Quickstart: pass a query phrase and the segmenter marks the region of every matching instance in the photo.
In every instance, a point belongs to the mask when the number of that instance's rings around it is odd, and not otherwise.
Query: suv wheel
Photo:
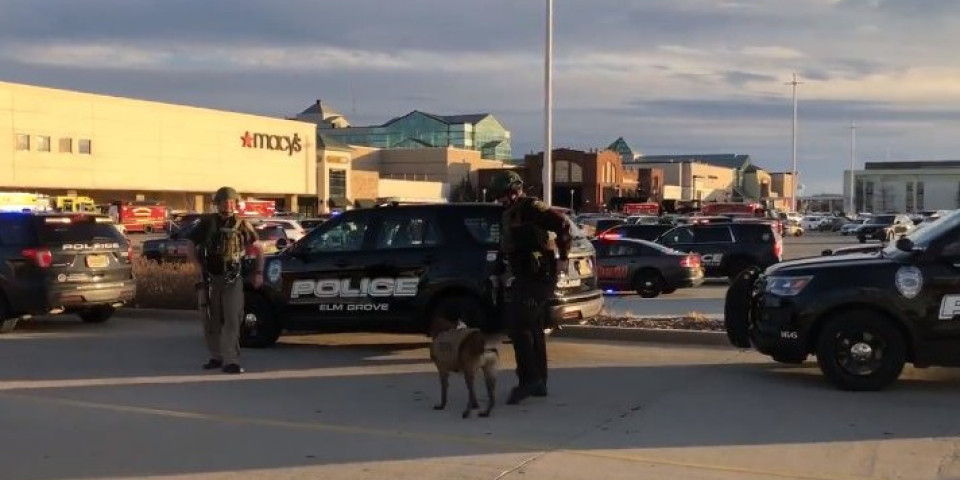
[[[731,282],[736,280],[746,271],[759,268],[748,261],[740,259],[735,259],[730,262],[727,269],[728,277]]]
[[[446,295],[437,302],[430,311],[427,320],[427,331],[429,331],[430,323],[434,318],[442,318],[454,323],[461,321],[469,327],[474,328],[479,328],[483,330],[489,329],[484,308],[477,299],[470,295],[462,294],[453,294],[451,295]]]
[[[245,297],[243,317],[241,325],[240,343],[243,348],[266,348],[275,345],[282,332],[282,327],[276,314],[267,301],[259,295],[247,293]]]
[[[0,293],[0,333],[11,333],[15,328],[19,319],[15,317],[12,317],[12,314],[4,299]]]
[[[634,280],[633,287],[642,298],[654,298],[660,295],[663,290],[664,281],[659,272],[651,270],[645,270],[638,273]]]
[[[896,380],[902,372],[906,359],[906,349],[905,340],[899,330],[887,319],[868,312],[855,312],[828,321],[818,337],[816,351],[818,364],[824,375],[840,389],[855,391],[872,391],[881,390]]]
[[[91,308],[78,312],[78,315],[84,323],[103,323],[110,319],[115,312],[115,309],[111,306],[100,306]]]

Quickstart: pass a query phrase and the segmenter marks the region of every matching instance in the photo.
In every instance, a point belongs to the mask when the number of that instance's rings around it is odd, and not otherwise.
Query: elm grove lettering
[[[290,299],[299,299],[304,296],[311,296],[315,298],[349,298],[372,297],[380,298],[389,297],[416,297],[418,289],[419,277],[403,277],[401,278],[364,278],[360,280],[359,285],[352,285],[351,279],[324,279],[316,280],[306,279],[294,281],[291,287]]]

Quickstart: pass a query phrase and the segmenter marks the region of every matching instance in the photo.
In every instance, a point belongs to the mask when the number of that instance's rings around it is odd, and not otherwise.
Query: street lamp
[[[544,101],[545,107],[544,144],[543,187],[543,200],[548,206],[552,204],[552,102],[552,77],[553,37],[553,0],[546,0],[546,31],[545,54],[545,97]]]
[[[793,117],[792,140],[792,168],[791,173],[792,179],[791,210],[797,210],[797,115],[797,86],[803,83],[798,81],[796,73],[793,73],[793,81],[785,83],[792,86],[793,90]]]
[[[855,216],[856,214],[855,193],[855,178],[854,174],[855,170],[856,148],[856,129],[857,127],[855,121],[851,125],[851,155],[850,178],[849,182],[850,188],[850,215]]]
[[[570,210],[573,211],[574,209],[574,199],[575,189],[571,188],[570,191]]]
[[[485,187],[483,188],[482,189],[482,199],[484,203],[487,201],[487,188]]]

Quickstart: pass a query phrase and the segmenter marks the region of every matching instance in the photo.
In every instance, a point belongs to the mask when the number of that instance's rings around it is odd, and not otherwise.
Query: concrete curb
[[[561,338],[604,340],[677,344],[720,346],[731,347],[725,332],[686,330],[652,329],[571,325],[554,332],[553,336]]]

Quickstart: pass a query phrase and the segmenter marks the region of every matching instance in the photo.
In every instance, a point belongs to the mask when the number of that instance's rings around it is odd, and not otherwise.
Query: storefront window
[[[329,198],[347,198],[347,192],[346,179],[347,175],[346,170],[338,169],[331,169],[329,179]]]

